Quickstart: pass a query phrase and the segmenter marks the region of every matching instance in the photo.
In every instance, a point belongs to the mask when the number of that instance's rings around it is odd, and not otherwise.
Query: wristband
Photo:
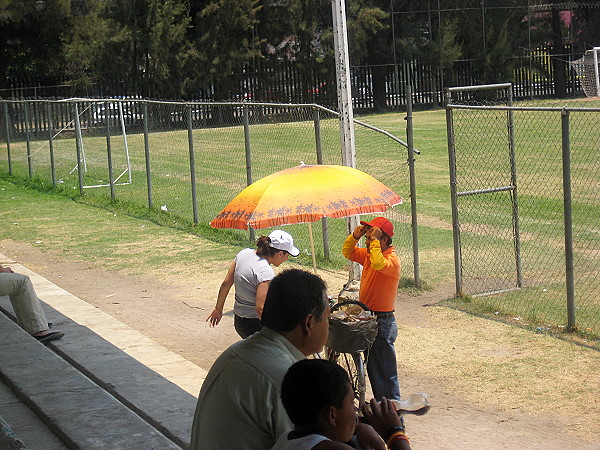
[[[386,442],[396,433],[401,432],[403,433],[404,432],[404,428],[399,426],[396,426],[386,431],[384,438],[384,439]]]
[[[405,440],[410,446],[410,442],[408,438],[405,434],[401,433],[397,433],[399,434],[393,436],[386,444],[389,447],[394,443],[401,440]]]
[[[390,438],[386,441],[386,445],[389,447],[392,443],[397,441],[398,440],[406,440],[408,443],[408,437],[403,432],[399,431],[393,434],[392,434]]]

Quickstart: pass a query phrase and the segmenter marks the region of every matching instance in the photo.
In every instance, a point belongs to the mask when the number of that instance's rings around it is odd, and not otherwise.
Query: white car
[[[93,126],[105,126],[108,120],[110,126],[121,126],[121,109],[122,111],[122,117],[124,125],[130,125],[140,123],[143,119],[142,114],[135,113],[129,109],[129,105],[123,105],[120,109],[118,104],[112,104],[108,105],[98,105],[93,111]]]

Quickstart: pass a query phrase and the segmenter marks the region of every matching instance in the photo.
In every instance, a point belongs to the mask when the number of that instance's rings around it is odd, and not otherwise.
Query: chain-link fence
[[[0,161],[0,170],[19,176],[50,180],[56,185],[79,189],[87,196],[104,196],[162,210],[176,221],[181,218],[203,225],[207,224],[248,184],[274,172],[301,164],[341,164],[339,120],[337,113],[315,105],[294,105],[243,103],[193,103],[146,101],[119,99],[102,100],[79,99],[58,101],[2,101],[0,137],[5,143],[6,151]],[[410,278],[413,274],[409,182],[407,150],[400,140],[382,131],[357,124],[355,130],[358,168],[374,176],[405,198],[405,203],[384,213],[397,227],[394,243],[404,266],[403,276]],[[341,255],[341,246],[346,234],[345,220],[327,219],[327,229],[314,225],[317,261],[329,260],[341,268],[345,263]],[[285,226],[302,250],[300,261],[310,265],[311,258],[307,224]],[[270,230],[256,230],[256,235],[267,234]],[[239,232],[241,238],[249,233]]]
[[[449,90],[447,111],[451,185],[455,236],[456,289],[458,294],[472,296],[471,302],[484,311],[505,316],[512,320],[535,325],[539,330],[576,329],[596,343],[600,342],[600,208],[600,134],[598,128],[600,117],[600,102],[585,102],[588,107],[518,106],[497,106],[511,104],[509,85],[494,91],[459,88]]]

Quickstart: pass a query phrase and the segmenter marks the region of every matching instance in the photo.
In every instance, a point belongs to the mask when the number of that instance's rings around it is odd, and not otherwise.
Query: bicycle
[[[334,304],[331,308],[332,315],[329,322],[329,336],[326,348],[326,358],[344,368],[348,373],[358,408],[366,402],[366,360],[363,353],[370,348],[377,334],[377,318],[369,314],[369,309],[365,304],[359,301],[350,300]],[[339,310],[343,310],[350,321],[346,321],[336,317],[334,313]],[[348,308],[355,306],[360,308],[360,313],[349,314]]]

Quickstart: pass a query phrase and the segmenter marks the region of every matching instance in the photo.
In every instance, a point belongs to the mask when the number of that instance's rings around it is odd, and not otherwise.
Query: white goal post
[[[573,68],[576,72],[579,81],[583,90],[587,97],[600,97],[600,69],[599,65],[600,61],[600,47],[594,47],[593,49],[587,50],[583,57],[570,63]]]
[[[79,116],[83,115],[85,111],[91,108],[98,107],[98,109],[93,111],[93,115],[95,123],[92,125],[104,124],[112,120],[117,120],[123,139],[125,162],[125,168],[113,181],[113,186],[132,184],[131,166],[125,121],[123,110],[123,106],[121,101],[117,101],[118,108],[115,115],[109,111],[109,105],[116,103],[112,100],[99,103],[92,103],[79,114]],[[77,170],[81,163],[84,171],[87,172],[87,165],[85,151],[83,144],[83,138],[80,127],[78,127],[79,141],[82,143],[81,148],[81,159],[70,172],[70,174]],[[109,187],[111,184],[97,184],[93,185],[82,185],[83,189],[92,188]],[[126,181],[120,180],[127,173],[128,177]]]

